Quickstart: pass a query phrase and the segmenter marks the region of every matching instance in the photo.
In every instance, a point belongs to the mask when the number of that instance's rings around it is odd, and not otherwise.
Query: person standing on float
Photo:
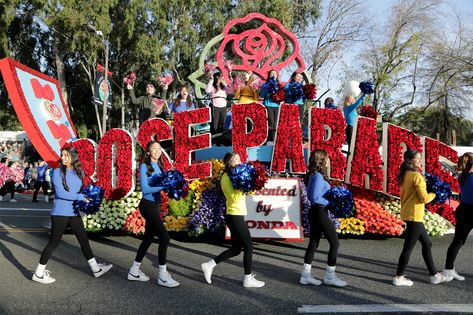
[[[63,234],[69,225],[80,244],[80,246],[83,254],[86,258],[91,269],[95,277],[99,277],[109,271],[113,265],[109,264],[98,264],[92,252],[81,216],[74,211],[73,202],[82,200],[87,201],[86,197],[80,193],[83,183],[83,173],[76,148],[68,147],[61,150],[60,167],[54,170],[52,180],[55,195],[53,207],[51,211],[51,229],[48,243],[42,252],[39,263],[31,279],[39,283],[48,284],[55,282],[49,270],[46,270],[46,265],[52,254],[58,245]]]
[[[328,156],[325,150],[315,149],[310,155],[305,182],[308,188],[308,196],[311,206],[309,214],[310,232],[310,240],[304,256],[304,260],[303,271],[299,282],[304,285],[310,284],[319,286],[322,282],[311,275],[311,271],[312,263],[316,249],[318,248],[322,233],[328,241],[330,246],[327,259],[327,265],[323,282],[328,285],[343,287],[348,283],[339,279],[335,271],[339,242],[338,237],[333,224],[328,215],[328,211],[326,208],[328,201],[322,196],[330,189],[330,185],[327,180]]]
[[[271,70],[268,74],[267,81],[263,84],[261,89],[259,93],[259,98],[263,99],[263,104],[266,108],[268,115],[268,141],[274,141],[275,131],[276,133],[278,115],[280,103],[273,100],[274,91],[270,91],[270,80],[274,80],[278,89],[279,87],[279,73],[275,70]]]
[[[149,184],[150,178],[154,175],[158,175],[163,172],[161,164],[162,149],[159,141],[151,141],[147,145],[143,160],[140,166],[140,182],[143,195],[139,205],[139,209],[140,213],[145,220],[145,232],[134,261],[127,275],[127,279],[131,281],[149,281],[150,277],[143,273],[140,269],[141,263],[153,241],[156,235],[159,243],[158,254],[158,273],[157,284],[163,286],[171,288],[179,286],[179,282],[175,281],[168,272],[166,263],[167,257],[167,250],[170,240],[170,238],[161,218],[160,203],[160,192],[164,187],[160,186],[152,187]]]
[[[468,236],[473,228],[473,152],[468,152],[459,158],[458,167],[460,174],[458,178],[460,189],[460,203],[455,212],[456,225],[455,228],[455,235],[447,251],[445,270],[441,273],[445,276],[451,276],[454,280],[464,281],[465,278],[457,273],[454,268],[455,261],[459,251],[465,243]]]
[[[240,156],[236,153],[232,152],[228,152],[224,158],[224,173],[221,179],[220,185],[226,200],[226,211],[225,222],[230,231],[232,245],[230,248],[206,263],[201,264],[205,279],[211,285],[211,278],[213,271],[217,264],[240,254],[243,247],[244,254],[243,258],[244,274],[243,286],[248,288],[253,287],[257,288],[265,286],[265,283],[256,279],[254,274],[252,274],[252,258],[253,246],[250,233],[247,225],[245,221],[245,215],[247,214],[245,194],[242,190],[234,189],[228,173],[235,167],[241,164]]]
[[[207,85],[205,91],[207,93],[210,95],[211,105],[212,125],[211,134],[219,133],[223,133],[227,112],[227,96],[233,93],[232,89],[226,85],[222,75],[220,72],[215,72],[212,76]]]
[[[290,81],[286,84],[284,88],[285,92],[285,104],[294,104],[298,105],[299,110],[300,122],[301,127],[303,123],[304,111],[304,107],[305,95],[303,91],[303,87],[302,82],[303,82],[303,78],[302,74],[297,72],[293,72],[291,76]]]
[[[346,138],[348,146],[350,148],[353,131],[353,128],[355,120],[358,115],[356,110],[364,103],[365,94],[363,94],[355,101],[354,96],[349,96],[345,97],[343,104],[343,111],[347,125],[346,128]]]
[[[430,283],[435,284],[453,280],[451,276],[445,276],[438,272],[433,261],[431,249],[432,243],[425,229],[423,219],[424,221],[425,204],[431,202],[437,196],[433,193],[428,193],[426,189],[426,182],[423,175],[418,171],[422,168],[421,161],[421,154],[417,151],[408,149],[404,154],[398,177],[398,183],[400,187],[401,215],[401,219],[406,222],[406,229],[404,233],[405,240],[398,264],[396,275],[393,280],[393,284],[397,286],[412,286],[414,282],[404,276],[405,270],[409,261],[410,256],[417,241],[419,240],[422,246],[422,255],[426,265],[430,274]]]
[[[235,97],[238,101],[238,104],[250,104],[258,101],[258,90],[252,87],[252,84],[254,80],[254,76],[252,71],[248,70],[243,73],[244,85],[236,90],[235,93]]]

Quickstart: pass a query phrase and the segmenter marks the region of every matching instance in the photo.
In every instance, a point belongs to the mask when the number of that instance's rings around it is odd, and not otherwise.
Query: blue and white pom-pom
[[[169,198],[177,200],[184,196],[187,190],[187,183],[183,176],[179,171],[175,170],[171,170],[158,174],[154,174],[149,180],[149,185],[153,187],[162,186],[164,191],[166,192]],[[157,202],[159,199],[159,194],[152,194]]]
[[[74,212],[79,215],[80,213],[87,214],[94,214],[98,212],[104,195],[104,189],[101,187],[94,184],[89,184],[81,190],[81,194],[83,194],[89,201],[82,200],[78,201],[74,201],[73,204]]]
[[[440,180],[437,176],[427,173],[425,175],[426,178],[427,190],[429,193],[432,192],[436,194],[436,195],[435,199],[431,202],[436,203],[444,203],[448,200],[449,200],[452,194],[452,192],[451,188],[449,184],[445,182]]]
[[[251,191],[255,190],[256,181],[257,173],[254,167],[250,164],[245,162],[233,168],[228,175],[232,184],[233,188],[241,190],[247,193],[251,192]]]
[[[335,217],[340,218],[345,218],[349,216],[353,213],[354,209],[354,201],[352,193],[346,188],[342,186],[336,186],[329,189],[322,197],[329,201],[328,205],[326,207]]]
[[[368,80],[369,81],[364,81],[359,84],[359,87],[360,89],[363,94],[373,94],[374,92],[374,84],[372,81]]]

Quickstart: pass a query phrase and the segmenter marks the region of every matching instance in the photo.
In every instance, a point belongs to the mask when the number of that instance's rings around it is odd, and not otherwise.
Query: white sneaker
[[[339,287],[343,287],[347,286],[347,282],[342,280],[338,278],[337,274],[334,272],[326,272],[325,274],[324,281],[323,279],[324,284]]]
[[[11,199],[10,202],[15,203],[18,201],[15,199]]]
[[[133,275],[129,270],[128,276],[127,274],[127,279],[131,281],[139,281],[143,282],[151,280],[150,279],[150,277],[145,274],[140,270],[139,269],[136,275]]]
[[[32,277],[33,282],[34,281],[45,284],[49,284],[55,282],[55,278],[51,277],[51,274],[49,270],[44,270],[43,276],[42,277],[38,277],[35,272]]]
[[[255,275],[253,274],[252,274],[248,277],[245,276],[245,278],[243,284],[244,287],[249,288],[259,288],[264,286],[265,284],[265,282],[255,279]]]
[[[303,272],[300,279],[300,284],[306,285],[309,284],[315,285],[317,286],[322,284],[322,281],[319,280],[314,277],[309,273],[307,273]]]
[[[112,264],[104,264],[100,263],[102,264],[97,264],[97,265],[99,269],[97,272],[93,272],[93,273],[96,279],[97,278],[109,271],[113,266]]]
[[[413,281],[412,281],[404,276],[395,276],[393,280],[393,284],[396,286],[412,286],[414,284]]]
[[[2,196],[0,196],[0,202],[3,202],[4,201],[4,197]]]
[[[179,286],[180,284],[179,282],[175,281],[167,271],[163,272],[160,272],[158,276],[157,284],[161,286],[167,287],[171,288]]]
[[[431,284],[439,284],[443,282],[448,282],[452,280],[453,278],[453,276],[445,276],[441,273],[436,273],[436,274],[430,277],[430,280]]]
[[[213,271],[214,267],[210,267],[210,264],[208,262],[200,264],[203,271],[205,279],[209,285],[210,283],[211,285],[211,278]]]
[[[460,275],[453,269],[449,270],[450,269],[446,269],[442,271],[442,275],[447,276],[445,277],[451,276],[453,280],[464,281],[465,279],[466,278]]]
[[[49,203],[49,196],[46,195],[45,198],[44,198],[46,203]]]

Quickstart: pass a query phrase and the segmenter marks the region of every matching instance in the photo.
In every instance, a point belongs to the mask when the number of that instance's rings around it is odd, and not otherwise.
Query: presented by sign
[[[252,238],[261,239],[280,239],[292,241],[303,241],[303,233],[301,216],[302,198],[300,188],[300,180],[296,178],[274,178],[268,180],[264,188],[258,191],[253,195],[246,196],[247,215],[244,217],[249,228]],[[226,237],[230,238],[230,232],[226,227]]]

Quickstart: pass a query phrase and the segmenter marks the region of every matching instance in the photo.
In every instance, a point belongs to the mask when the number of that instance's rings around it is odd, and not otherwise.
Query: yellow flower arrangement
[[[360,235],[364,234],[364,221],[354,217],[349,217],[351,218],[341,218],[337,219],[340,221],[340,226],[337,232],[344,234],[351,234]]]
[[[171,215],[164,217],[164,224],[167,230],[170,231],[182,231],[186,230],[187,222],[189,218],[188,216],[180,216],[176,217]]]

